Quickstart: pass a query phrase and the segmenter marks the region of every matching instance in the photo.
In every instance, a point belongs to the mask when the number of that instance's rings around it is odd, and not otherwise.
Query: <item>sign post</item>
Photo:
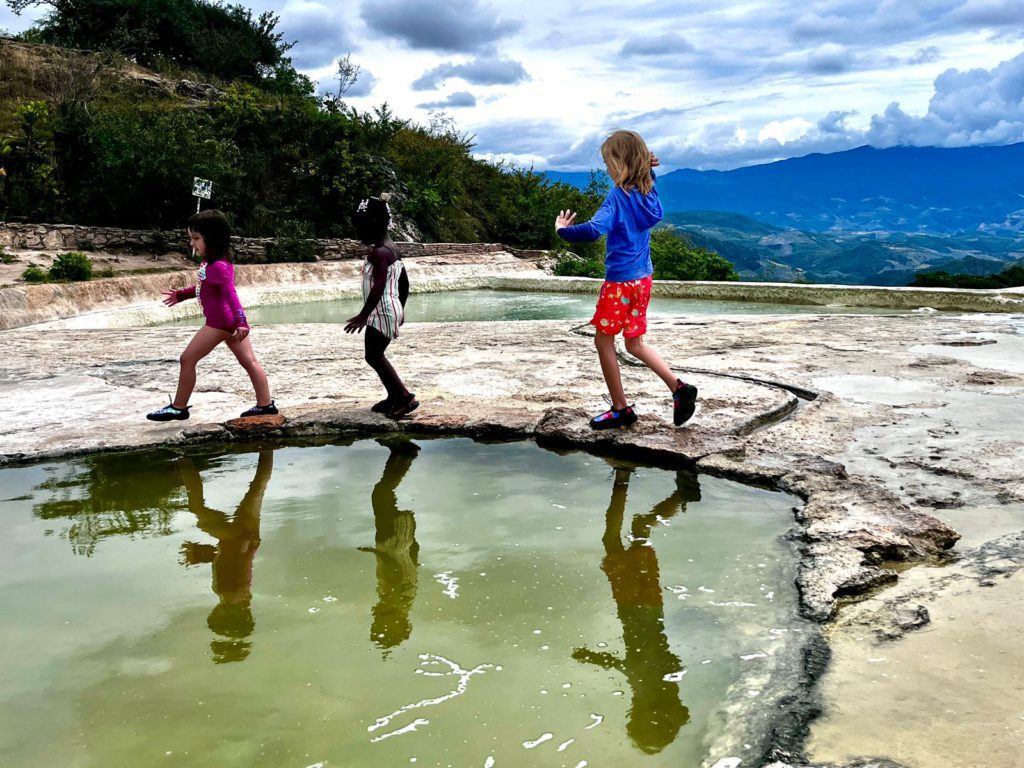
[[[213,182],[210,180],[194,177],[193,182],[192,195],[196,197],[197,203],[196,212],[198,213],[203,199],[209,200],[212,195],[212,190]]]
[[[211,199],[213,182],[209,180],[198,177],[194,177],[193,182],[192,193],[195,198],[197,203],[196,208],[196,213],[199,213],[202,199]],[[192,256],[194,260],[197,254],[193,248]]]

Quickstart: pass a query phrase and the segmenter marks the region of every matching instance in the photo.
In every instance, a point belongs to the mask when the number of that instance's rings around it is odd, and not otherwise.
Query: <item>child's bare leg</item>
[[[615,337],[598,331],[595,335],[595,342],[604,378],[612,400],[612,407],[617,411],[626,408],[628,404],[623,389],[618,361],[615,348]]]
[[[268,379],[253,350],[250,340],[248,337],[240,340],[228,339],[227,345],[243,368],[248,374],[254,389],[258,406],[269,406],[272,401]]]
[[[625,338],[625,346],[628,353],[640,360],[663,380],[672,392],[676,391],[678,378],[662,359],[655,349],[645,344],[643,336]]]
[[[199,361],[209,354],[216,346],[230,336],[229,332],[203,325],[196,334],[179,358],[180,364],[180,370],[178,384],[172,405],[176,408],[183,409],[187,406],[196,382],[196,367]]]
[[[410,393],[389,361],[385,357],[386,350],[392,340],[374,328],[368,326],[365,331],[364,346],[365,346],[364,359],[375,371],[383,384],[390,398],[396,399],[409,397]]]

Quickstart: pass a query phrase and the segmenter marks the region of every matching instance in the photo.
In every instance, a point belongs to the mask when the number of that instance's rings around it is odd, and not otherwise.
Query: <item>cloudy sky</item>
[[[575,2],[558,0],[368,0],[354,1],[262,0],[246,4],[278,14],[296,65],[326,88],[332,88],[336,57],[350,52],[363,71],[348,100],[362,110],[387,100],[398,115],[426,123],[432,110],[451,114],[458,128],[475,135],[477,155],[545,169],[584,170],[600,165],[598,146],[608,131],[625,126],[640,131],[669,168],[725,169],[814,152],[832,152],[857,146],[1002,144],[1024,141],[1024,0],[791,0],[676,2]],[[32,12],[19,19],[0,9],[0,28],[24,29]]]

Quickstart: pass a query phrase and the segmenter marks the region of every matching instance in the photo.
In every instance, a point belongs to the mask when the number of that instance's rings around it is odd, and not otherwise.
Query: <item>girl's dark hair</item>
[[[187,228],[203,236],[206,246],[205,260],[210,263],[220,260],[231,261],[230,242],[230,226],[225,216],[220,210],[210,209],[198,212],[190,217],[187,222]]]
[[[391,220],[391,216],[386,197],[382,195],[380,198],[373,197],[362,200],[352,218],[356,236],[363,244],[372,244],[378,242],[386,237]]]

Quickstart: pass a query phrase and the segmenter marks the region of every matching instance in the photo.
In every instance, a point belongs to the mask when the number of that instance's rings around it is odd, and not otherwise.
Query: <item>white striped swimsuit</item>
[[[400,300],[399,289],[399,281],[404,265],[402,261],[398,259],[388,267],[387,275],[383,294],[378,304],[371,312],[366,324],[390,339],[398,338],[399,328],[404,320],[404,308]],[[364,303],[368,298],[373,285],[373,267],[367,258],[363,265],[362,291]]]

